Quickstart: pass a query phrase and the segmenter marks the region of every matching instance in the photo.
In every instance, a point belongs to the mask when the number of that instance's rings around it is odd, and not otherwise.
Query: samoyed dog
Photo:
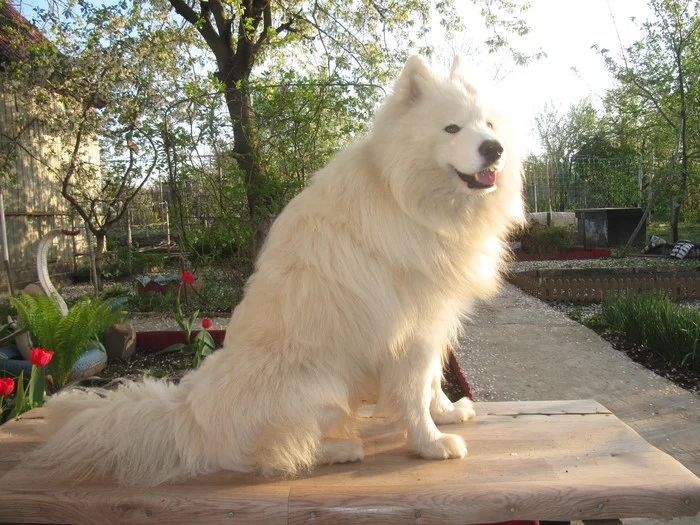
[[[375,389],[379,405],[406,429],[408,445],[420,457],[434,459],[462,458],[468,452],[462,437],[440,431],[437,426],[471,419],[475,414],[468,399],[452,404],[441,390],[441,375],[447,347],[454,340],[473,299],[491,296],[497,291],[507,232],[524,218],[521,190],[521,166],[504,121],[481,98],[477,89],[464,78],[457,58],[448,77],[436,75],[420,57],[411,57],[376,115],[370,135],[347,147],[314,176],[313,183],[290,202],[272,226],[240,304],[234,309],[223,346],[177,384],[153,380],[126,383],[116,390],[88,391],[76,389],[55,396],[46,405],[48,440],[30,457],[32,462],[71,479],[114,477],[124,484],[153,485],[223,469],[293,477],[319,464],[360,461],[363,457],[361,442],[353,433],[351,421],[365,392]]]

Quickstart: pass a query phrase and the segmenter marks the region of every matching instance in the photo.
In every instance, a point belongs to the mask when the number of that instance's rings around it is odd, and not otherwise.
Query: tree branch
[[[226,18],[221,0],[209,0],[206,2],[202,0],[202,5],[209,5],[217,26],[220,41],[230,47],[231,43],[233,18]]]
[[[218,62],[224,61],[226,54],[226,47],[220,38],[220,36],[213,27],[209,18],[198,15],[184,0],[168,0],[175,11],[194,27],[201,34],[205,41],[216,57]],[[202,12],[205,13],[207,8],[205,4],[203,7]],[[206,2],[201,3],[206,4]]]

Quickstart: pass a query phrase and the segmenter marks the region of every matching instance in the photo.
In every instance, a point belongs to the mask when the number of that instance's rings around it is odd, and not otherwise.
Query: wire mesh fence
[[[524,163],[525,179],[525,196],[527,208],[529,212],[560,211],[570,211],[587,208],[645,206],[648,199],[653,170],[645,166],[641,156],[633,156],[625,158],[608,158],[576,157],[563,162],[544,157],[531,157]]]

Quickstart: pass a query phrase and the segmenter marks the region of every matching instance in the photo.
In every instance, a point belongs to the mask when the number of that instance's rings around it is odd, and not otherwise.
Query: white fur
[[[274,223],[243,298],[231,317],[224,345],[175,386],[155,381],[128,383],[117,391],[65,392],[46,403],[51,432],[62,425],[32,457],[39,466],[57,466],[56,474],[73,478],[115,476],[123,483],[150,485],[220,469],[294,475],[317,464],[361,460],[361,444],[352,434],[351,421],[365,389],[379,388],[379,400],[406,427],[409,445],[425,458],[461,458],[467,451],[461,437],[441,433],[434,423],[451,423],[474,418],[474,410],[466,400],[453,406],[439,388],[446,344],[453,341],[472,299],[491,296],[499,286],[498,270],[505,252],[503,240],[512,225],[523,220],[520,165],[504,123],[480,101],[477,90],[462,78],[458,62],[448,78],[438,78],[419,57],[410,57],[389,99],[378,110],[371,135],[341,151],[287,207]],[[473,173],[485,167],[477,148],[485,139],[499,140],[505,147],[494,189],[472,190],[454,172]],[[443,129],[453,123],[462,131],[452,135]]]

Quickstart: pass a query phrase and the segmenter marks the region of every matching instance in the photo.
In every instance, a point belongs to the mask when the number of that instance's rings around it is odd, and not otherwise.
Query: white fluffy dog
[[[520,165],[504,124],[482,101],[475,87],[463,79],[457,59],[448,78],[438,77],[419,57],[410,57],[391,94],[377,113],[371,135],[341,151],[287,207],[274,223],[243,298],[230,319],[224,345],[177,385],[153,380],[125,384],[116,391],[67,391],[47,402],[49,441],[32,454],[35,464],[58,467],[58,475],[75,479],[115,476],[121,483],[151,485],[222,469],[293,475],[319,464],[362,460],[361,441],[354,437],[349,423],[365,391],[377,388],[380,403],[405,426],[410,447],[423,458],[462,458],[468,449],[460,436],[442,433],[435,425],[464,421],[475,414],[467,400],[452,404],[439,388],[446,345],[454,339],[471,301],[495,293],[508,230],[523,219]]]

